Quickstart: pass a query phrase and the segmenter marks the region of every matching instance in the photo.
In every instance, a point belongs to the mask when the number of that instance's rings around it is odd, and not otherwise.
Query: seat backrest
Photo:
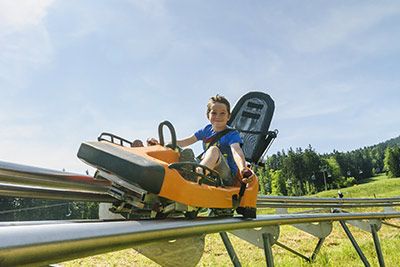
[[[230,120],[228,122],[229,125],[239,131],[244,143],[242,147],[247,161],[251,163],[258,164],[262,160],[261,158],[273,139],[276,137],[276,131],[274,132],[268,131],[274,111],[274,102],[268,94],[261,92],[249,92],[239,99],[232,111]]]

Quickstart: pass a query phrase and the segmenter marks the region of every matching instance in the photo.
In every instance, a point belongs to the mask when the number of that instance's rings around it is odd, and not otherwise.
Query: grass
[[[340,189],[344,196],[345,197],[353,198],[357,197],[374,198],[374,197],[378,198],[389,197],[400,196],[400,178],[389,178],[384,175],[377,176],[365,179],[360,183],[348,188]],[[330,190],[318,193],[314,196],[323,197],[337,197],[337,189],[333,190]]]
[[[272,247],[275,266],[311,266],[315,267],[320,266],[332,267],[342,263],[348,266],[364,266],[351,243],[338,222],[333,222],[333,232],[325,240],[324,244],[316,258],[315,262],[309,263],[297,256],[275,245]],[[127,249],[121,251],[113,252],[62,263],[60,265],[69,267],[82,266],[160,266],[153,262],[132,249]],[[359,184],[349,188],[340,189],[345,197],[391,197],[400,196],[400,179],[390,179],[382,175],[367,179],[367,183]],[[284,244],[307,256],[311,256],[318,239],[289,225],[282,225],[280,229],[279,242]],[[400,232],[398,228],[383,225],[378,233],[386,266],[399,266],[400,250]],[[203,257],[197,266],[233,266],[221,239],[218,234],[206,235],[206,242]],[[228,233],[242,266],[265,266],[265,259],[263,250]],[[373,241],[371,234],[349,225],[351,231],[369,262],[373,266],[379,266]],[[314,195],[320,197],[337,197],[337,190],[331,190]],[[390,220],[391,223],[400,225],[399,220]],[[382,211],[381,207],[372,211]],[[267,210],[263,212],[271,213]]]

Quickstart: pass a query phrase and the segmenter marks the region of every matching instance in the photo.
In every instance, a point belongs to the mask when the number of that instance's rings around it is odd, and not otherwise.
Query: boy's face
[[[221,130],[225,129],[225,128],[230,117],[226,105],[222,103],[216,102],[211,105],[210,110],[208,114],[208,118],[214,129],[218,131]]]

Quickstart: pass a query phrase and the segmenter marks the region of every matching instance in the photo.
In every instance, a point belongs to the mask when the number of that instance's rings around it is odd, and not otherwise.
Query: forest
[[[258,167],[257,172],[260,185],[260,194],[267,195],[301,196],[312,194],[329,189],[338,189],[351,186],[377,174],[384,172],[390,177],[400,177],[400,136],[379,144],[347,152],[334,151],[328,154],[319,154],[309,145],[306,149],[298,148],[280,152],[267,157],[264,167]],[[88,202],[77,202],[61,200],[45,200],[25,198],[0,197],[0,221],[48,220],[75,219],[94,219],[98,217],[98,203]]]
[[[291,196],[300,196],[312,194],[325,190],[347,187],[362,182],[362,180],[383,172],[390,177],[400,177],[400,136],[379,144],[354,150],[347,152],[340,152],[335,150],[331,153],[327,154],[319,154],[309,145],[306,149],[298,148],[285,151],[279,152],[268,157],[263,168],[259,168],[257,172],[260,182],[260,193],[265,194]]]

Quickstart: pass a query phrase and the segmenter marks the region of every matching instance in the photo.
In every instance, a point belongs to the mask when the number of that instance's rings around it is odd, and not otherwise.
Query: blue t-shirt
[[[232,154],[231,145],[235,143],[243,144],[243,142],[238,131],[236,130],[232,130],[221,137],[214,145],[218,146],[221,152],[225,157],[230,168],[233,176],[235,176],[238,170],[238,168],[235,162]],[[219,133],[214,131],[211,124],[208,124],[205,128],[198,130],[195,134],[197,140],[203,141],[203,149],[206,150],[216,134]]]

